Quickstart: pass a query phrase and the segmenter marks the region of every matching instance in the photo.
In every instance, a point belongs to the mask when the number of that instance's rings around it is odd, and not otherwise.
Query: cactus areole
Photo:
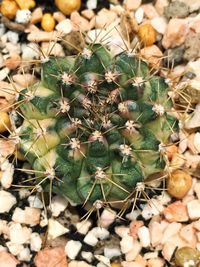
[[[20,150],[31,164],[38,178],[37,183],[41,184],[45,190],[50,190],[51,183],[53,191],[62,195],[73,202],[79,204],[88,203],[92,205],[97,201],[104,202],[123,200],[129,196],[139,182],[143,182],[150,175],[162,171],[165,167],[165,160],[159,145],[168,143],[169,137],[177,123],[175,119],[167,113],[171,110],[172,103],[168,96],[168,87],[162,77],[154,75],[149,69],[147,63],[126,51],[116,56],[112,57],[110,52],[100,44],[95,44],[83,50],[79,55],[60,58],[51,56],[42,62],[41,71],[41,82],[23,90],[20,95],[19,100],[21,102],[20,111],[25,119],[20,129]]]

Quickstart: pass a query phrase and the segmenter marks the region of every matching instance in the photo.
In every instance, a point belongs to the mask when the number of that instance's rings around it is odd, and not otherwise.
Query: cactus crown
[[[20,109],[25,119],[20,129],[20,150],[32,165],[40,184],[49,191],[49,185],[53,185],[53,190],[61,194],[77,204],[82,204],[87,202],[91,205],[116,200],[122,200],[128,197],[138,182],[145,180],[149,175],[162,171],[165,166],[165,159],[160,150],[160,144],[166,144],[176,124],[176,120],[168,114],[172,106],[171,101],[168,96],[168,88],[163,78],[153,75],[145,62],[126,51],[116,56],[112,57],[106,47],[99,44],[93,44],[76,56],[70,56],[61,58],[55,57],[48,58],[42,62],[41,82],[40,82],[22,91],[18,100],[22,102]]]

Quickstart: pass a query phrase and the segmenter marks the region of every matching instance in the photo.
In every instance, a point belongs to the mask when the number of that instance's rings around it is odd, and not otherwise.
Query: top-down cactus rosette
[[[138,183],[144,182],[147,177],[164,170],[166,166],[165,157],[162,152],[161,145],[169,143],[169,138],[177,126],[177,121],[171,114],[172,102],[168,95],[168,88],[164,78],[154,75],[147,63],[131,53],[126,51],[114,56],[102,44],[92,44],[76,56],[58,57],[48,57],[42,61],[41,70],[41,81],[34,85],[21,91],[19,98],[20,108],[24,121],[20,128],[20,151],[30,163],[36,175],[37,184],[42,185],[45,190],[50,190],[51,184],[53,191],[62,195],[74,203],[79,204],[87,203],[91,206],[98,202],[106,203],[128,199]]]

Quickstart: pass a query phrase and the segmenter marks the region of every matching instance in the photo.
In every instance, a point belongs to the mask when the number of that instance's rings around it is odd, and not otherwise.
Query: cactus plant
[[[98,44],[92,44],[76,56],[58,57],[49,57],[41,61],[41,81],[34,85],[21,91],[19,98],[20,106],[20,111],[24,119],[20,129],[20,152],[28,159],[36,173],[36,180],[48,191],[52,185],[53,191],[61,194],[75,203],[80,204],[88,203],[92,205],[99,201],[106,202],[126,199],[134,189],[137,183],[145,180],[148,176],[161,171],[165,168],[165,158],[160,148],[162,144],[167,144],[170,135],[177,125],[176,121],[169,113],[173,104],[168,96],[168,87],[163,77],[154,75],[150,70],[148,64],[129,52],[125,51],[113,57],[104,45]]]

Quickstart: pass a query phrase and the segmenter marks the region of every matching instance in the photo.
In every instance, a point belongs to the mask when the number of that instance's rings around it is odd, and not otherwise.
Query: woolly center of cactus
[[[109,51],[102,45],[92,45],[77,56],[61,58],[52,58],[42,63],[41,82],[22,91],[19,99],[22,103],[20,107],[21,112],[25,118],[20,130],[20,149],[36,171],[40,173],[36,178],[46,191],[52,185],[54,191],[61,194],[75,203],[82,204],[87,202],[91,205],[101,206],[106,202],[127,199],[132,193],[138,182],[143,182],[149,175],[163,170],[165,166],[164,157],[159,148],[160,143],[166,144],[176,124],[176,120],[168,114],[172,105],[167,93],[168,89],[163,78],[153,75],[145,62],[125,51],[119,55],[112,57]],[[51,185],[46,178],[52,179]]]

